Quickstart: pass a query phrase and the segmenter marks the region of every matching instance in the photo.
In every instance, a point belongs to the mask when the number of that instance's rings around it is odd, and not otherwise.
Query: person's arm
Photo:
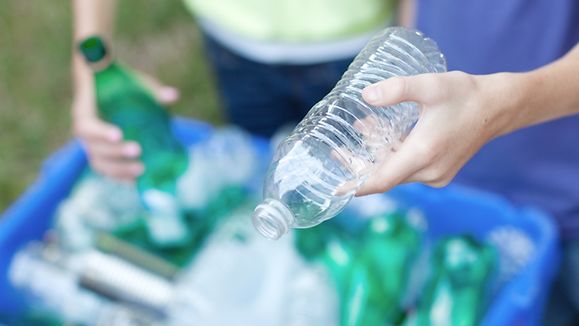
[[[73,26],[72,73],[74,97],[73,115],[76,119],[77,116],[96,115],[94,100],[94,87],[92,74],[80,54],[77,47],[80,40],[93,35],[99,35],[108,40],[112,39],[113,22],[115,14],[115,8],[116,0],[72,0],[73,14]],[[119,131],[114,128],[108,131],[113,139],[120,139]],[[75,103],[82,100],[88,102],[81,105]]]
[[[87,36],[97,35],[101,36],[111,44],[114,27],[117,0],[71,0],[73,9],[73,38],[72,71],[74,97],[72,105],[73,127],[75,135],[81,140],[88,155],[89,162],[93,169],[102,174],[122,180],[131,180],[142,173],[144,168],[142,163],[138,161],[140,154],[140,146],[135,142],[123,142],[120,128],[99,119],[96,105],[94,85],[92,73],[78,51],[78,43]],[[143,75],[144,82],[149,86],[160,102],[168,104],[177,100],[179,96],[176,89],[162,85],[152,78]]]
[[[464,164],[488,141],[521,128],[579,113],[579,44],[562,58],[542,68],[526,73],[500,73],[488,75],[471,75],[461,72],[455,72],[391,78],[368,87],[363,91],[364,99],[370,104],[380,106],[390,105],[405,101],[418,102],[422,108],[422,114],[417,124],[400,147],[359,190],[358,195],[383,192],[401,183],[419,182],[438,187],[448,184]]]
[[[579,113],[579,44],[563,57],[549,65],[525,74],[521,74],[520,81],[523,84],[521,97],[519,100],[518,107],[513,108],[514,114],[513,120],[502,133],[503,134],[521,128],[567,116]]]
[[[81,141],[87,153],[89,162],[93,169],[102,174],[123,180],[130,180],[142,173],[143,169],[142,164],[136,161],[140,153],[140,147],[135,142],[122,142],[122,133],[119,128],[100,119],[97,112],[94,84],[92,73],[77,49],[79,42],[84,38],[94,35],[99,35],[111,43],[115,14],[116,0],[72,0],[73,14],[73,37],[72,62],[73,94],[72,112],[74,133]]]
[[[400,0],[398,4],[397,20],[399,25],[407,27],[414,27],[415,23],[415,14],[417,11],[415,10],[416,2],[415,0]]]

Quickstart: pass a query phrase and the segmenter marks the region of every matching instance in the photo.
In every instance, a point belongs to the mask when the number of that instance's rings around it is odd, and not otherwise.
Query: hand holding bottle
[[[381,165],[373,176],[358,190],[357,195],[384,192],[401,183],[420,182],[437,187],[444,186],[450,182],[464,164],[486,143],[494,138],[528,126],[579,113],[579,96],[577,90],[579,83],[579,45],[564,57],[547,66],[525,73],[499,73],[487,75],[471,75],[458,71],[439,74],[426,74],[414,76],[390,78],[368,87],[363,92],[364,100],[374,106],[381,107],[409,101],[419,103],[422,109],[420,118],[413,130],[393,155]]]
[[[133,141],[123,141],[122,131],[116,126],[101,119],[98,115],[92,79],[85,79],[77,78],[76,90],[72,106],[74,130],[75,135],[80,138],[88,155],[89,162],[92,168],[102,174],[119,180],[132,181],[143,172],[144,168],[142,163],[138,160],[141,153],[141,149],[138,143]],[[163,104],[170,104],[176,102],[179,98],[179,91],[175,88],[163,85],[154,78],[144,73],[138,73],[139,78],[151,91],[159,102]]]
[[[416,125],[402,144],[398,147],[396,152],[377,169],[373,178],[369,178],[356,195],[384,192],[401,183],[420,182],[436,187],[446,186],[466,162],[486,143],[503,132],[508,120],[502,108],[511,105],[512,89],[505,87],[502,81],[513,77],[506,74],[483,76],[475,76],[456,71],[442,74],[425,74],[416,76],[391,78],[366,88],[363,94],[365,100],[370,104],[380,106],[409,101],[419,103],[422,109],[421,116]]]

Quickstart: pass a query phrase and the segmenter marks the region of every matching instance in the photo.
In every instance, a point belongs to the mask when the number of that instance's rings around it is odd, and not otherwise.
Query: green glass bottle
[[[386,325],[386,317],[385,308],[386,301],[385,294],[380,287],[380,277],[374,269],[369,268],[368,263],[365,259],[358,257],[352,265],[349,277],[349,284],[346,292],[341,298],[341,313],[340,324],[343,326],[381,326]]]
[[[419,304],[416,320],[417,325],[449,325],[464,326],[477,325],[484,311],[485,300],[489,285],[489,281],[496,266],[496,251],[490,246],[479,242],[471,236],[454,236],[445,239],[438,243],[433,254],[432,265],[432,272],[422,296],[423,300]]]
[[[336,240],[337,236],[337,230],[332,224],[333,221],[328,221],[319,225],[315,228],[297,229],[293,230],[295,235],[294,242],[295,247],[302,257],[308,261],[312,261],[321,258],[327,250],[327,247],[331,241]]]
[[[339,295],[341,304],[345,301],[346,292],[349,286],[351,277],[352,267],[355,260],[357,251],[356,244],[352,239],[341,236],[333,236],[326,240],[324,251],[315,256],[315,259],[325,266]],[[304,231],[308,230],[317,229],[318,228],[304,229]],[[308,260],[312,259],[305,256]]]
[[[405,215],[397,213],[390,213],[373,217],[370,221],[365,232],[362,253],[368,266],[378,277],[376,284],[372,285],[378,287],[381,292],[381,305],[385,322],[391,324],[397,324],[404,318],[404,311],[403,302],[409,289],[409,278],[410,272],[421,248],[421,236],[419,231],[409,223]]]
[[[188,165],[188,157],[183,147],[174,137],[170,128],[170,115],[128,69],[115,62],[109,54],[103,40],[97,36],[87,38],[80,43],[80,50],[94,73],[97,104],[101,118],[120,127],[125,139],[138,142],[142,149],[141,158],[145,166],[145,172],[136,181],[142,201],[147,213],[147,226],[149,235],[154,243],[160,246],[174,246],[187,242],[190,235],[183,219],[183,215],[176,199],[177,178],[184,173]]]

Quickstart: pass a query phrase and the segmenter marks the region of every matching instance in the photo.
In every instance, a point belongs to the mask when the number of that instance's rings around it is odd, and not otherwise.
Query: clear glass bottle
[[[354,60],[347,71],[331,92],[313,107],[292,133],[278,147],[267,175],[264,187],[264,201],[256,207],[253,217],[254,225],[261,234],[272,239],[278,239],[291,228],[305,228],[314,226],[338,214],[351,199],[361,184],[370,176],[377,165],[387,158],[405,137],[419,118],[420,108],[414,103],[406,102],[387,107],[375,107],[365,103],[362,97],[362,91],[366,86],[391,77],[442,72],[446,71],[446,63],[435,42],[415,30],[399,27],[386,29],[372,39]]]

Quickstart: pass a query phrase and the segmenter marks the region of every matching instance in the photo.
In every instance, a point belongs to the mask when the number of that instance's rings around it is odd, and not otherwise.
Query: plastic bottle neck
[[[292,212],[280,201],[268,198],[255,208],[252,220],[255,227],[261,235],[272,240],[276,240],[288,232],[290,228],[294,225],[295,218]]]

